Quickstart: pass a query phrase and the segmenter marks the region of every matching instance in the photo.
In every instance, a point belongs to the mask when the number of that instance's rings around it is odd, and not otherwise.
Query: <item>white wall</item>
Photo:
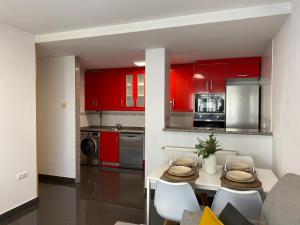
[[[288,19],[274,38],[273,43],[273,53],[274,57],[273,62],[273,68],[272,93],[273,97],[272,106],[272,118],[274,138],[273,137],[274,155],[274,168],[280,176],[281,176],[289,172],[300,174],[300,165],[299,161],[300,155],[300,140],[299,136],[300,120],[300,107],[299,100],[300,94],[299,90],[300,78],[300,24],[300,0],[294,0],[292,3],[292,13]]]
[[[262,130],[271,131],[272,129],[272,77],[273,55],[273,46],[271,41],[268,46],[265,49],[262,55],[262,66],[260,83],[261,85],[261,128]]]
[[[72,178],[76,178],[76,125],[75,86],[75,56],[68,56],[66,57],[58,57],[42,59],[38,60],[37,100],[38,100],[37,114],[38,122],[38,170],[40,174],[51,175]]]
[[[164,160],[164,155],[161,147],[166,145],[173,146],[193,147],[197,142],[197,137],[203,138],[208,136],[208,134],[193,133],[187,132],[179,132],[163,131],[165,123],[165,115],[168,109],[165,110],[165,102],[164,98],[165,94],[165,88],[168,84],[169,80],[164,78],[168,76],[163,68],[167,62],[164,49],[151,49],[146,51],[146,80],[147,86],[146,90],[145,133],[145,145],[146,167],[146,174],[147,174],[161,164]],[[272,136],[246,135],[218,134],[217,136],[222,147],[227,150],[235,150],[244,155],[251,155],[253,156],[258,167],[267,168],[272,168]]]
[[[1,145],[0,156],[0,214],[1,214],[24,203],[37,197],[37,183],[36,160],[36,82],[35,59],[35,51],[34,36],[11,27],[0,24],[0,100],[1,104],[0,117],[0,122],[1,126],[0,133],[0,141]],[[19,181],[17,179],[17,174],[24,171],[28,171],[28,177]]]

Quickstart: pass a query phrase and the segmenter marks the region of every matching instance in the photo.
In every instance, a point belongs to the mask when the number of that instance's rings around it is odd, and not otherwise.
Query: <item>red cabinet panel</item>
[[[124,81],[122,75],[118,69],[111,69],[109,70],[103,70],[102,74],[100,75],[101,77],[101,89],[99,89],[98,94],[100,100],[101,98],[101,110],[122,110],[122,103],[124,100]]]
[[[193,64],[182,64],[180,65],[175,65],[171,66],[170,79],[170,95],[172,106],[172,111],[183,112],[193,111],[193,95],[194,91],[193,84]]]
[[[227,72],[226,77],[227,79],[242,78],[254,78],[259,79],[261,71],[261,63],[259,62],[238,62],[234,63],[229,63],[227,66]]]
[[[135,98],[135,109],[138,111],[144,111],[145,109],[145,68],[136,68],[134,72],[135,76],[135,82],[134,86],[135,92],[134,90]]]
[[[119,163],[119,132],[101,132],[100,135],[100,159],[102,165],[103,163],[104,162],[115,163]]]
[[[128,111],[144,111],[145,109],[145,69],[143,68],[126,68],[128,69],[124,69],[123,73],[124,81],[125,85],[123,86],[125,87],[124,98],[123,110]]]
[[[203,92],[210,93],[224,93],[226,89],[226,82],[225,78],[226,72],[226,64],[223,64],[220,63],[216,64],[198,64],[195,66],[194,79],[194,87],[195,93],[199,93]]]
[[[205,92],[209,92],[210,78],[211,69],[211,65],[205,64],[197,64],[196,66],[195,64],[194,75],[194,84],[193,82],[194,88],[194,92],[197,93]]]
[[[261,71],[261,57],[248,57],[244,58],[231,58],[221,59],[203,60],[196,62],[199,64],[226,64],[226,79],[245,78],[259,79]]]
[[[226,64],[213,64],[210,69],[210,82],[209,86],[210,90],[210,93],[225,93],[226,89]]]
[[[99,101],[97,93],[98,93],[98,89],[97,85],[99,77],[97,72],[95,72],[87,71],[85,74],[85,110],[97,110],[97,107],[100,102]]]

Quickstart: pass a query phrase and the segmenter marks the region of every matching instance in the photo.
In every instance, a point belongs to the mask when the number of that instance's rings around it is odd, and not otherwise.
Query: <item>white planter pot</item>
[[[206,173],[211,174],[215,174],[216,172],[216,155],[210,155],[208,158],[204,159],[204,168]]]

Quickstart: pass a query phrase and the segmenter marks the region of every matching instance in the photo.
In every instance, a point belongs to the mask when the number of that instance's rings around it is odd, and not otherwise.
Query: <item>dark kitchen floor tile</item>
[[[39,203],[32,207],[18,213],[5,220],[0,221],[0,225],[113,225],[117,221],[121,221],[139,224],[145,223],[145,207],[144,184],[144,176],[142,171],[128,170],[105,170],[94,167],[83,166],[81,172],[81,183],[74,185],[62,185],[49,183],[39,183]],[[162,220],[157,215],[150,215],[153,220],[153,224],[160,225]],[[155,214],[152,201],[151,214]]]

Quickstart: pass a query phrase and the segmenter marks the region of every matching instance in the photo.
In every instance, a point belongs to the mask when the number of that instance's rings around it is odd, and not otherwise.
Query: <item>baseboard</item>
[[[31,211],[37,208],[39,199],[39,197],[37,197],[33,199],[18,206],[0,215],[0,221],[9,220],[9,221],[13,221],[17,219]]]
[[[38,175],[39,181],[40,182],[48,183],[52,183],[69,184],[74,184],[76,183],[76,179],[75,178],[71,178],[56,176],[41,174]]]

